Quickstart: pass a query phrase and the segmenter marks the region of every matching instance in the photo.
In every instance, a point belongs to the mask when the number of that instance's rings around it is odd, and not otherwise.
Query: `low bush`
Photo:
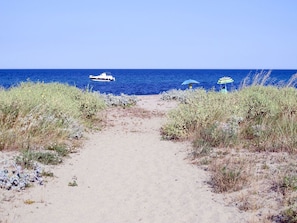
[[[0,150],[9,149],[29,149],[46,148],[56,144],[68,144],[75,139],[81,138],[85,128],[95,126],[101,122],[100,117],[98,113],[105,108],[105,104],[102,98],[99,94],[86,91],[82,91],[75,87],[57,83],[52,83],[48,84],[42,83],[24,82],[18,86],[5,90],[0,90]]]
[[[125,108],[130,107],[136,105],[137,101],[137,100],[136,96],[130,96],[123,94],[122,94],[118,96],[111,94],[101,94],[101,96],[104,100],[105,104],[110,107],[117,107],[117,106]]]
[[[193,91],[194,90],[183,90],[171,89],[173,90],[166,91],[161,93],[161,100],[170,101],[170,100],[174,100],[179,101],[186,104],[190,94],[191,95]]]
[[[296,99],[297,95],[297,89],[288,87],[281,88],[270,86],[254,86],[247,87],[239,91],[226,94],[222,94],[218,92],[193,91],[187,100],[187,103],[180,104],[177,108],[168,114],[168,121],[162,128],[162,132],[163,138],[180,140],[197,138],[199,141],[203,140],[213,147],[221,147],[238,146],[243,145],[259,151],[285,151],[294,152],[297,147],[297,103]]]

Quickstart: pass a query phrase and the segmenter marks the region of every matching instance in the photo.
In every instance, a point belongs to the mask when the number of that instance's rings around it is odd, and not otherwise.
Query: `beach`
[[[166,113],[178,104],[173,101],[162,101],[159,95],[150,95],[148,96],[137,96],[138,102],[136,106],[129,108],[109,108],[104,113],[104,127],[102,131],[87,133],[87,139],[82,148],[76,153],[72,154],[60,165],[51,167],[54,174],[54,178],[46,178],[44,185],[37,185],[20,192],[1,190],[0,215],[0,223],[18,222],[23,223],[35,222],[52,223],[84,222],[93,223],[109,223],[138,222],[151,223],[163,222],[177,223],[208,222],[247,222],[246,213],[241,212],[235,207],[227,206],[222,194],[214,194],[207,183],[209,176],[207,172],[192,164],[187,157],[192,144],[188,142],[175,142],[162,140],[159,129],[166,120]],[[0,156],[5,156],[3,151]]]

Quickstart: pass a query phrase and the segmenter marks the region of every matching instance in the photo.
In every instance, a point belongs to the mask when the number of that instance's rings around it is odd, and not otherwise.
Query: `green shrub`
[[[162,127],[164,137],[166,138],[183,139],[188,138],[194,134],[200,137],[200,135],[218,128],[222,127],[220,123],[224,123],[231,120],[232,116],[235,112],[232,110],[235,98],[230,94],[221,94],[214,92],[207,92],[203,90],[199,90],[197,91],[193,91],[187,100],[187,103],[179,105],[179,107],[168,114],[169,119],[167,123]],[[225,128],[226,132],[230,130]]]
[[[5,90],[0,90],[0,150],[11,149],[46,148],[54,143],[63,144],[68,144],[71,140],[81,138],[85,128],[95,126],[100,122],[99,112],[106,107],[103,99],[99,94],[81,90],[75,87],[57,83],[52,83],[48,84],[42,83],[24,82],[18,86]]]
[[[206,92],[202,90],[193,91],[187,100],[187,103],[181,104],[175,109],[168,114],[168,120],[162,128],[162,134],[164,139],[198,139],[214,147],[245,146],[260,151],[284,151],[295,152],[297,145],[297,89],[289,87],[278,88],[280,87],[255,85],[256,86],[246,87],[239,91],[226,94],[222,94],[218,92]]]

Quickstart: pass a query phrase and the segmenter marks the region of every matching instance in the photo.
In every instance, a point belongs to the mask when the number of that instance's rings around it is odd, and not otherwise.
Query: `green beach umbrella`
[[[226,93],[227,93],[227,89],[226,84],[234,82],[234,80],[230,77],[223,77],[219,79],[217,83],[218,84],[224,85],[222,89],[221,88],[221,92]]]
[[[234,80],[230,77],[223,77],[219,79],[217,83],[220,84],[226,84],[234,82]]]

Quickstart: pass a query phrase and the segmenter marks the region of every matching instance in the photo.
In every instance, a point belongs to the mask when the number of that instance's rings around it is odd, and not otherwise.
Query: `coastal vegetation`
[[[270,72],[261,72],[243,80],[240,89],[226,93],[207,91],[201,88],[194,90],[172,90],[161,94],[162,100],[176,100],[181,103],[173,110],[169,112],[167,122],[162,126],[161,131],[163,139],[181,141],[186,140],[192,142],[192,149],[189,155],[191,162],[210,172],[209,184],[214,192],[228,194],[226,200],[231,205],[236,205],[240,210],[255,213],[260,222],[297,222],[297,216],[297,103],[296,74],[287,82],[276,82],[269,78]],[[100,130],[102,126],[102,111],[109,107],[119,106],[126,109],[137,104],[137,97],[124,95],[117,96],[101,94],[58,83],[35,83],[28,81],[11,88],[0,90],[0,151],[9,150],[16,150],[22,152],[16,159],[16,163],[25,168],[34,168],[34,162],[54,165],[62,162],[62,158],[79,146],[86,130],[93,129]],[[74,179],[68,186],[78,186]]]
[[[133,96],[127,96],[129,95],[122,94],[118,96],[111,94],[101,94],[101,96],[104,100],[104,101],[108,108],[109,107],[120,107],[125,108],[133,106],[137,104],[137,97],[132,95]]]
[[[229,194],[228,198],[231,205],[235,205],[241,210],[257,213],[258,218],[263,222],[277,221],[282,222],[297,222],[297,167],[296,163],[297,153],[297,89],[294,87],[297,75],[293,75],[287,83],[281,82],[272,84],[268,73],[257,73],[253,78],[248,77],[242,83],[240,89],[226,94],[213,91],[207,92],[203,89],[189,90],[185,98],[185,93],[180,97],[176,95],[177,91],[168,92],[162,96],[166,100],[171,98],[181,101],[180,105],[168,114],[168,119],[161,129],[162,138],[172,140],[191,140],[193,147],[190,156],[193,163],[199,165],[206,170],[210,171],[211,175],[209,182],[214,192]],[[172,93],[172,97],[168,96]]]
[[[27,81],[9,89],[0,89],[0,151],[17,151],[16,156],[12,160],[11,165],[7,166],[8,160],[1,160],[0,173],[0,187],[9,190],[22,190],[29,186],[34,182],[41,184],[43,183],[42,177],[48,177],[53,176],[53,172],[48,172],[43,169],[46,165],[56,165],[61,163],[63,159],[80,147],[83,141],[85,133],[90,130],[99,130],[104,127],[104,111],[109,107],[119,106],[125,108],[135,105],[137,101],[136,97],[128,96],[123,94],[119,96],[101,94],[93,92],[89,89],[81,90],[75,87],[57,83],[49,83],[33,82]],[[76,186],[73,182],[70,186]]]
[[[84,130],[89,127],[100,128],[100,116],[97,114],[106,106],[103,99],[98,95],[87,90],[83,91],[75,87],[57,83],[35,83],[27,81],[9,89],[0,89],[0,150],[36,150],[45,150],[64,155],[63,148],[71,149],[82,138]]]
[[[0,89],[0,151],[7,150],[13,150],[20,151],[22,155],[17,158],[17,162],[27,168],[32,167],[34,160],[44,164],[59,164],[65,156],[75,148],[80,146],[84,132],[90,129],[94,129],[101,130],[103,117],[100,113],[108,107],[112,107],[119,106],[124,108],[132,106],[138,102],[136,96],[128,96],[124,94],[117,96],[110,94],[101,94],[93,92],[89,89],[81,90],[73,86],[57,83],[47,83],[27,81],[9,89]]]

